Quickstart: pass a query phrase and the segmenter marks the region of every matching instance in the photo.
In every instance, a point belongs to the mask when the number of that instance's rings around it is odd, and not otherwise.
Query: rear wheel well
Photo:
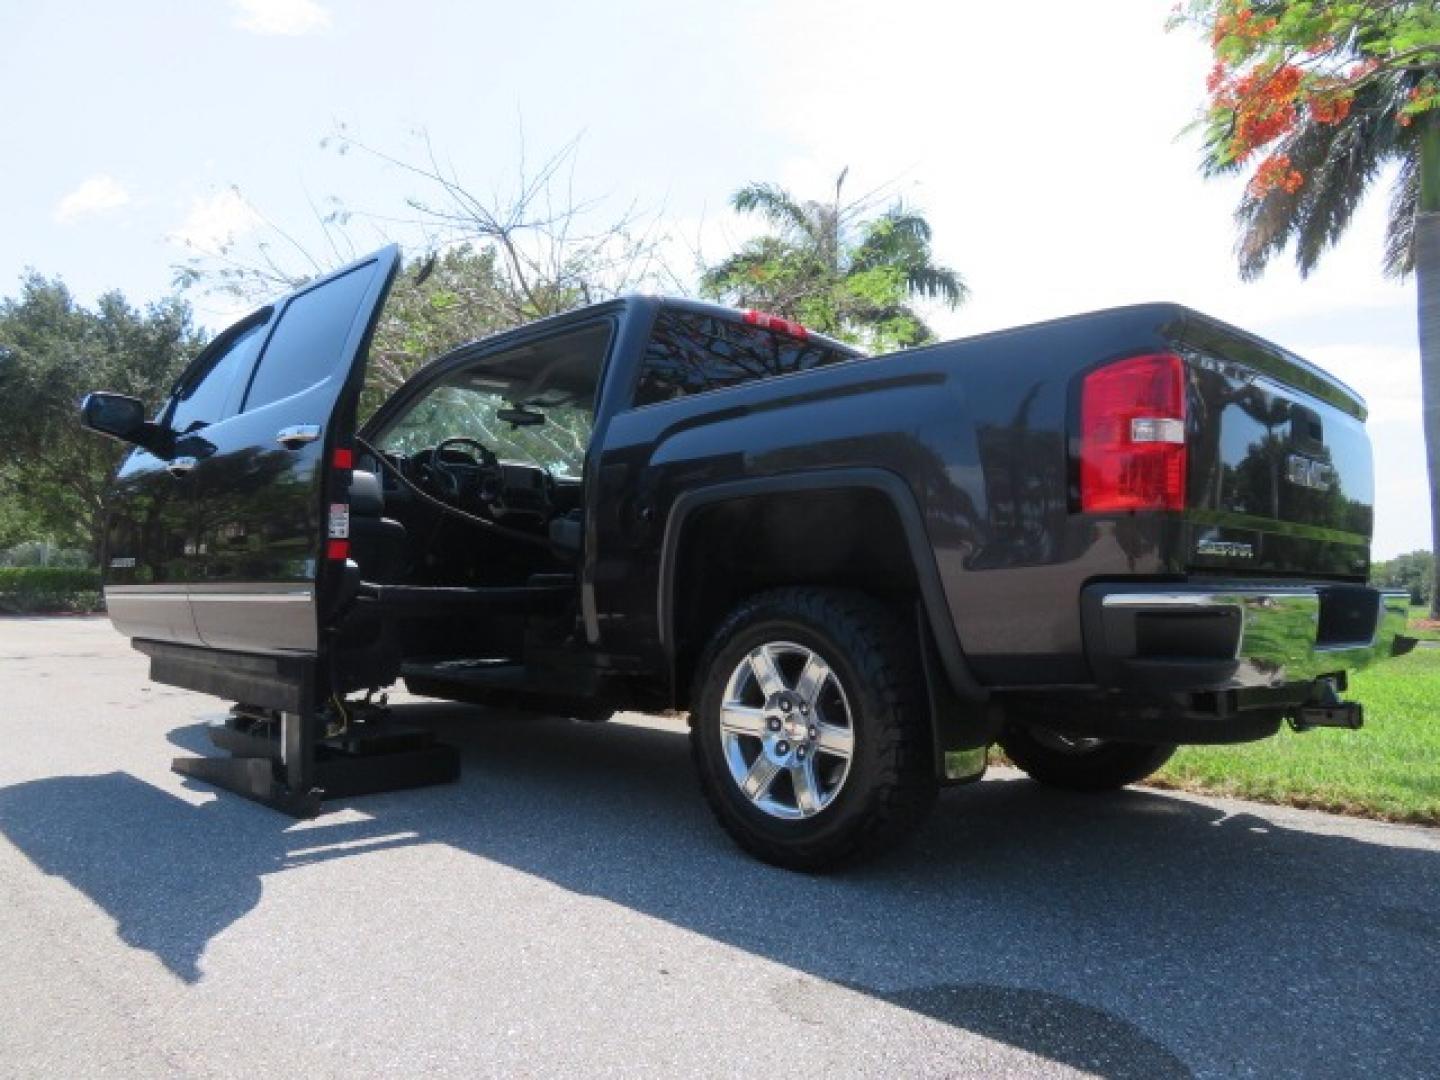
[[[920,590],[902,519],[887,493],[868,487],[775,492],[729,499],[700,507],[686,517],[676,555],[670,609],[677,703],[685,707],[699,657],[715,627],[746,597],[777,586],[798,585],[853,588],[898,606],[912,604]]]

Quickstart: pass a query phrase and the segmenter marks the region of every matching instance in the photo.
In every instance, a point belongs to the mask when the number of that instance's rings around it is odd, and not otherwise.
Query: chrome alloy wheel
[[[724,755],[733,781],[751,803],[772,817],[789,820],[814,817],[831,804],[842,789],[850,769],[856,743],[852,711],[842,686],[824,659],[812,649],[790,642],[777,641],[760,645],[740,660],[726,684],[721,706],[720,726]]]

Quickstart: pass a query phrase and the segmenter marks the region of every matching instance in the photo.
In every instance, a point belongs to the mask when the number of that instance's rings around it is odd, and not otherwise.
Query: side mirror
[[[153,450],[157,448],[160,441],[159,430],[145,419],[145,407],[138,398],[106,392],[95,392],[86,396],[81,405],[81,422],[86,428],[125,442]]]

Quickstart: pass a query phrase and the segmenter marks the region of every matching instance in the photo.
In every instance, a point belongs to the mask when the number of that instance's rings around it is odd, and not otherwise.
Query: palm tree
[[[735,193],[731,203],[738,212],[761,215],[775,231],[744,244],[740,250],[702,273],[701,293],[743,307],[755,307],[802,323],[812,329],[877,348],[905,347],[933,340],[933,334],[911,304],[918,299],[937,301],[954,310],[967,298],[968,289],[959,273],[933,263],[930,225],[921,214],[898,202],[873,217],[874,194],[846,203],[842,194],[848,170],[839,173],[830,202],[800,201],[778,185],[752,182]]]
[[[1280,186],[1260,192],[1250,185],[1235,212],[1241,235],[1236,247],[1242,278],[1258,278],[1272,258],[1293,244],[1296,263],[1302,277],[1310,274],[1325,251],[1342,237],[1364,195],[1391,167],[1395,169],[1382,265],[1390,277],[1417,277],[1423,416],[1429,478],[1433,548],[1440,552],[1440,111],[1432,110],[1411,119],[1402,111],[1425,77],[1425,68],[1400,69],[1357,86],[1349,114],[1334,124],[1305,119],[1275,147],[1306,180],[1292,191]],[[1218,141],[1207,144],[1204,168],[1208,176],[1240,167]],[[1440,593],[1432,601],[1431,617],[1440,617]]]

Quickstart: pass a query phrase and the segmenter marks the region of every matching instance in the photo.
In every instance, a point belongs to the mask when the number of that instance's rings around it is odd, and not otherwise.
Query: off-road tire
[[[1031,778],[1046,785],[1073,791],[1096,792],[1115,790],[1144,779],[1162,767],[1177,749],[1174,744],[1143,744],[1107,740],[1090,749],[1064,750],[1046,744],[1028,727],[1011,727],[1000,736],[999,743],[1008,758]]]
[[[832,588],[789,587],[756,594],[735,608],[715,631],[698,664],[691,701],[691,747],[703,794],[722,827],[744,850],[772,865],[807,872],[821,871],[894,845],[924,817],[935,801],[937,789],[926,689],[913,630],[888,606],[862,593]],[[734,780],[725,759],[719,710],[730,675],[753,648],[774,641],[792,642],[815,651],[826,661],[849,702],[854,741],[850,770],[831,802],[812,817],[783,821],[767,814],[748,799]]]

